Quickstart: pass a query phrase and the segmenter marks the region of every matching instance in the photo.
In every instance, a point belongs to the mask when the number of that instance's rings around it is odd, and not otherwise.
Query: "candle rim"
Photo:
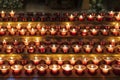
[[[80,69],[85,70],[86,68],[86,66],[84,65],[78,64],[74,66],[74,69],[77,70],[82,70]],[[81,68],[78,68],[78,66],[81,66]]]
[[[12,65],[11,68],[13,70],[17,70],[19,69],[14,67],[17,66],[18,66],[20,71],[23,67],[23,66],[19,64],[14,64],[16,65]]]

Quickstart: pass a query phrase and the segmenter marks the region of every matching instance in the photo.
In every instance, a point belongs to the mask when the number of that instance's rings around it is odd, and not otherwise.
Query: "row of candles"
[[[79,30],[75,28],[73,28],[69,30],[68,30],[65,28],[57,29],[53,28],[47,29],[43,27],[41,29],[37,29],[33,28],[29,29],[21,28],[22,29],[10,28],[11,29],[0,28],[0,35],[6,35],[8,33],[11,35],[18,35],[16,34],[21,35],[27,35],[27,33],[30,35],[36,35],[37,34],[42,35],[46,35],[51,34],[49,35],[54,35],[61,34],[59,35],[64,36],[68,35],[68,33],[71,35],[78,35],[79,34],[83,36],[86,36],[90,34],[94,36],[94,35],[98,35],[100,31],[101,33],[101,34],[106,36],[110,34],[111,33],[113,35],[118,36],[120,33],[120,29],[109,29],[111,30],[103,29],[95,29],[95,28],[88,30],[90,29],[79,29]]]
[[[66,45],[67,44],[61,45],[59,45],[53,44],[49,46],[43,45],[37,46],[31,45],[27,47],[24,46],[26,45],[19,45],[15,46],[11,45],[1,46],[1,49],[5,49],[3,50],[7,53],[11,53],[15,51],[21,53],[25,53],[23,52],[27,50],[28,53],[35,53],[36,51],[42,53],[46,53],[48,49],[49,50],[50,48],[50,51],[49,52],[56,53],[60,51],[60,50],[64,53],[69,53],[70,49],[72,49],[74,53],[78,53],[82,51],[80,50],[84,50],[85,53],[90,53],[94,51],[98,53],[104,53],[104,51],[111,53],[112,53],[116,52],[116,49],[118,53],[119,51],[120,53],[120,46],[118,45],[119,46],[111,45],[112,44],[104,46],[100,45],[95,46],[95,47],[91,45],[84,45],[82,46],[77,44],[72,46]]]
[[[91,64],[99,65],[103,64],[105,61],[105,64],[110,65],[116,62],[118,63],[116,64],[120,64],[120,57],[118,56],[119,57],[105,56],[101,56],[103,57],[98,56],[88,57],[90,56],[77,57],[73,56],[71,57],[67,56],[69,57],[65,57],[57,56],[56,58],[52,57],[46,57],[34,56],[29,58],[31,59],[25,59],[19,58],[12,56],[10,57],[0,57],[0,65],[6,64],[7,61],[10,65],[13,65],[17,63],[19,63],[23,65],[25,65],[29,63],[31,63],[35,65],[38,65],[40,63],[44,63],[48,65],[55,64],[53,63],[60,65],[62,65],[68,63],[72,65],[80,64],[87,65],[93,63]]]
[[[115,71],[119,73],[116,74],[120,74],[120,65],[115,64],[111,66],[104,64],[99,66],[94,64],[88,64],[87,66],[78,64],[79,65],[72,66],[74,65],[66,64],[62,65],[54,64],[47,66],[49,65],[44,64],[40,64],[36,66],[31,64],[26,64],[28,65],[23,66],[19,64],[15,64],[11,66],[7,65],[1,65],[0,68],[1,73],[5,75],[6,74],[8,73],[10,69],[12,70],[13,74],[20,74],[24,68],[25,72],[25,73],[30,74],[34,73],[35,68],[37,69],[40,74],[46,74],[48,68],[50,70],[53,75],[55,75],[59,73],[62,68],[63,72],[63,73],[69,75],[67,74],[71,74],[73,69],[75,70],[77,74],[83,74],[85,71],[86,70],[88,69],[88,72],[91,74],[95,74],[99,68],[103,74],[108,74],[113,67],[113,70],[115,70],[114,73]]]
[[[65,17],[67,16],[69,20],[72,21],[76,19],[74,18],[78,18],[79,21],[83,21],[87,16],[87,20],[92,21],[96,18],[97,21],[103,21],[105,16],[106,15],[100,14],[99,13],[96,17],[95,13],[94,13],[87,15],[83,14],[79,15],[77,13],[75,14],[67,14],[69,15],[65,14],[67,15],[65,16],[63,16],[64,18]],[[107,13],[109,14],[107,16],[111,17],[110,18],[110,19],[114,18],[118,21],[120,21],[120,14],[119,12],[116,16],[115,12],[111,11]],[[15,12],[13,10],[9,13],[10,17],[15,17]],[[2,18],[6,17],[6,13],[3,11],[1,11],[1,16]],[[51,17],[51,15],[48,16],[48,15],[45,16]],[[60,14],[59,17],[62,17]],[[27,16],[31,17],[30,15]],[[33,17],[35,17],[35,16],[31,16]],[[24,15],[24,17],[25,17],[25,16]]]

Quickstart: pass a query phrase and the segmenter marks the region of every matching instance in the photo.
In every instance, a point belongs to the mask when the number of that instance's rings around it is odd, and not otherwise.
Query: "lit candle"
[[[52,43],[51,49],[52,53],[56,53],[58,48],[57,45],[53,44]]]
[[[9,57],[8,60],[9,64],[11,65],[15,64],[16,58],[14,57]]]
[[[68,30],[72,27],[71,26],[68,22],[66,25],[66,29]]]
[[[76,44],[77,45],[73,45],[73,49],[75,53],[76,53],[80,52],[81,46],[80,46]]]
[[[10,28],[12,29],[9,29],[9,31],[11,35],[15,35],[16,34],[16,30],[14,28]]]
[[[47,30],[47,28],[46,30],[43,26],[40,31],[41,36],[42,35],[45,35]]]
[[[32,58],[33,63],[36,65],[38,65],[41,59],[39,58],[41,57],[35,56]]]
[[[10,12],[10,16],[13,17],[14,17],[15,13],[13,10]]]
[[[29,23],[27,26],[27,28],[28,30],[32,28],[31,24]]]
[[[112,66],[113,71],[116,75],[120,75],[120,65],[119,64],[115,64],[113,65]]]
[[[103,47],[100,45],[99,44],[96,48],[96,50],[99,54],[100,53],[103,51]]]
[[[60,31],[62,36],[68,35],[67,34],[67,30],[64,28],[63,27]]]
[[[48,65],[52,64],[51,63],[51,61],[50,57],[46,57],[45,59],[45,63]]]
[[[33,46],[29,46],[28,48],[28,52],[31,53],[32,53],[36,50],[35,49]]]
[[[79,21],[83,21],[84,19],[83,15],[80,15],[79,17]]]
[[[70,74],[72,72],[73,68],[73,66],[69,64],[65,64],[61,66],[63,67],[62,68],[65,74]]]
[[[92,60],[94,64],[98,65],[101,60],[102,60],[101,57],[97,57],[99,56],[95,57],[92,57]]]
[[[2,41],[3,46],[7,45],[7,42],[4,38],[3,43]]]
[[[74,28],[70,30],[70,31],[72,35],[76,35],[77,33],[76,29]]]
[[[107,56],[102,59],[106,62],[107,65],[111,64],[114,59],[113,57],[109,57]]]
[[[87,66],[87,67],[90,73],[93,74],[95,73],[98,68],[98,66],[94,64],[90,64],[88,65]]]
[[[111,29],[112,34],[116,36],[119,35],[120,30],[118,29]]]
[[[103,74],[108,74],[111,68],[111,66],[107,65],[100,65],[100,68]]]
[[[43,53],[47,50],[46,49],[44,45],[40,45],[39,50],[42,54]]]
[[[29,43],[28,39],[26,39],[22,42],[24,42],[24,45],[28,46],[29,44]]]
[[[5,33],[6,29],[0,28],[0,35],[5,35],[6,31]]]
[[[74,16],[72,14],[69,16],[69,20],[72,21],[74,20]]]
[[[110,42],[110,44],[114,46],[116,43],[115,39],[112,39]]]
[[[34,72],[35,66],[30,64],[28,64],[24,66],[24,68],[27,74],[32,74]]]
[[[109,45],[107,46],[106,47],[108,52],[113,53],[114,51],[114,46],[113,45]]]
[[[21,71],[23,67],[21,66],[23,65],[16,64],[14,65],[12,65],[11,68],[14,74],[19,74]]]
[[[38,70],[40,74],[45,74],[46,70],[48,69],[48,65],[44,64],[40,64],[35,67],[38,69]]]
[[[31,35],[35,35],[35,34],[37,30],[33,28],[32,27],[29,31]]]
[[[59,65],[62,65],[64,61],[65,60],[61,57],[58,57],[57,62]]]
[[[77,62],[76,61],[75,57],[72,57],[70,60],[70,64],[73,65]]]
[[[36,38],[35,43],[36,46],[39,46],[40,45],[40,41],[39,38]]]
[[[11,29],[11,24],[9,22],[6,27],[8,28],[6,29]]]
[[[21,29],[21,24],[17,24],[16,28],[19,30]]]
[[[20,36],[21,35],[25,35],[26,33],[26,29],[22,29],[20,30],[19,31]]]
[[[92,29],[90,30],[92,34],[93,35],[97,35],[98,34],[98,30],[96,29]]]
[[[59,71],[61,67],[59,66],[61,65],[53,64],[49,66],[49,70],[50,69],[52,74],[58,74]]]
[[[99,15],[97,17],[97,21],[102,21],[103,20],[103,16]]]
[[[39,31],[41,29],[41,25],[39,24],[38,23],[36,27]]]
[[[120,15],[119,13],[116,17],[115,15],[115,19],[118,21],[120,21]]]
[[[112,18],[113,17],[115,13],[116,12],[110,11],[109,14]]]
[[[108,35],[108,31],[106,29],[102,29],[102,31],[101,29],[102,35]]]
[[[4,58],[2,57],[0,57],[0,64],[1,66],[4,62]]]
[[[81,60],[82,64],[85,65],[87,64],[90,59],[89,57],[82,57]]]
[[[89,21],[93,21],[94,20],[94,16],[90,15],[89,14],[88,19]]]
[[[1,11],[1,17],[4,18],[5,16],[5,12],[3,11]]]
[[[63,45],[62,47],[62,51],[65,53],[67,53],[69,49],[67,45]]]
[[[13,51],[13,47],[11,45],[7,45],[6,50],[7,53],[11,53]]]
[[[76,65],[75,64],[74,69],[75,69],[77,74],[82,74],[86,68],[86,66],[82,65],[78,65],[80,64]]]
[[[92,46],[88,45],[84,45],[84,48],[85,52],[90,53],[92,49]]]
[[[50,31],[51,35],[55,35],[56,34],[56,30],[53,28],[51,28]]]
[[[118,23],[116,23],[114,27],[115,29],[119,29],[120,27]]]
[[[88,34],[88,30],[84,29],[80,30],[82,31],[82,36],[86,36]]]
[[[3,74],[7,74],[9,72],[10,66],[8,65],[1,65],[0,68],[1,73]]]

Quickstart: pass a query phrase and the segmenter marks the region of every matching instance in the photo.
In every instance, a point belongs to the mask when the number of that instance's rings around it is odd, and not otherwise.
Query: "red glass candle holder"
[[[9,72],[10,66],[8,65],[1,65],[0,68],[1,73],[3,74],[7,74]]]
[[[58,74],[61,67],[59,66],[61,65],[53,64],[49,66],[49,70],[50,69],[52,74]]]
[[[39,74],[45,74],[47,69],[48,69],[48,65],[44,64],[40,64],[36,66],[37,70],[38,70]]]
[[[23,66],[18,64],[14,64],[16,65],[12,65],[11,68],[13,72],[13,74],[20,74],[20,73],[22,70]]]
[[[111,68],[112,70],[111,66],[107,65],[100,65],[100,68],[103,74],[108,74],[110,70]]]
[[[77,74],[83,74],[85,69],[86,69],[86,66],[82,65],[78,65],[80,64],[76,65],[75,64],[74,68]]]

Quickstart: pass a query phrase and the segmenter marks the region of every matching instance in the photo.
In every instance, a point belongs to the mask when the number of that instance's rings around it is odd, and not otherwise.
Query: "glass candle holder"
[[[116,36],[119,35],[120,30],[118,29],[111,29],[112,34]]]
[[[83,65],[87,65],[87,64],[90,60],[90,58],[88,57],[81,57],[81,61]]]
[[[18,64],[14,64],[16,65],[12,65],[11,68],[13,72],[13,74],[20,74],[20,73],[22,70],[23,66]]]
[[[68,22],[65,27],[67,30],[70,30],[71,26]]]
[[[35,56],[31,58],[31,59],[35,65],[38,65],[41,59],[39,56]]]
[[[120,21],[120,15],[119,13],[116,17],[115,15],[115,19],[118,21]]]
[[[26,33],[26,29],[20,29],[19,32],[19,34],[24,36]]]
[[[13,46],[11,45],[7,45],[6,47],[6,51],[7,53],[11,53],[13,50]]]
[[[2,28],[0,28],[0,35],[5,35],[6,33],[6,29]]]
[[[4,18],[5,16],[5,12],[3,11],[1,11],[1,17]]]
[[[63,45],[62,47],[62,51],[65,53],[67,53],[69,50],[69,46],[67,45]]]
[[[15,64],[16,59],[17,61],[16,57],[10,57],[8,58],[7,59],[7,60],[11,66],[12,65]]]
[[[114,52],[114,48],[116,48],[112,45],[107,45],[106,47],[108,52],[113,53]]]
[[[49,70],[50,69],[52,74],[58,74],[61,67],[59,66],[61,65],[53,64],[49,66]]]
[[[30,22],[26,27],[28,31],[29,30],[32,28],[31,23]]]
[[[10,29],[8,29],[8,30],[11,35],[15,35],[16,33],[16,29],[12,28]]]
[[[77,74],[82,74],[86,68],[86,66],[82,65],[78,65],[80,64],[76,65],[75,64],[74,68]]]
[[[73,66],[69,64],[65,64],[63,65],[62,66],[63,72],[66,74],[70,74],[72,72],[73,68]]]
[[[25,72],[28,74],[32,74],[34,72],[35,66],[31,64],[28,64],[24,66]]]
[[[73,45],[72,47],[75,53],[76,53],[80,52],[81,46],[76,44],[77,45]]]
[[[74,28],[70,30],[71,35],[76,35],[77,34],[77,30]]]
[[[99,53],[103,52],[103,47],[100,45],[99,44],[96,48],[96,51]]]
[[[97,21],[103,21],[103,16],[99,15],[96,17]]]
[[[65,60],[63,59],[65,58],[59,57],[58,56],[57,60],[56,60],[59,65],[62,65]]]
[[[82,35],[83,36],[89,35],[88,34],[88,30],[84,29],[81,29]]]
[[[75,65],[76,61],[76,58],[74,57],[72,57],[69,61],[71,65]]]
[[[74,15],[71,14],[69,17],[69,20],[72,21],[74,20]]]
[[[45,35],[47,31],[47,28],[46,30],[43,26],[40,30],[40,34],[43,35]]]
[[[117,64],[120,64],[120,57],[115,57],[115,59],[117,62]]]
[[[93,47],[90,45],[85,45],[83,46],[85,51],[85,52],[90,53],[91,52]]]
[[[39,52],[43,53],[47,50],[46,49],[45,45],[40,45],[39,48]]]
[[[15,13],[13,10],[9,13],[11,17],[14,17]]]
[[[98,65],[101,60],[102,60],[101,57],[97,57],[99,56],[95,57],[92,57],[92,62],[97,65]]]
[[[87,65],[87,67],[89,71],[91,74],[95,74],[97,69],[98,69],[98,66],[94,64],[91,64]]]
[[[7,74],[9,72],[10,66],[8,65],[1,65],[0,68],[1,73],[3,74]]]
[[[48,65],[44,64],[40,64],[36,66],[36,67],[40,74],[45,74],[47,69],[48,69]]]
[[[94,16],[90,15],[87,16],[88,21],[93,21],[94,20]]]
[[[84,19],[83,15],[80,15],[79,17],[79,21],[83,21]]]
[[[116,45],[116,41],[117,40],[113,39],[111,41],[110,39],[110,44],[114,46]]]
[[[92,29],[90,30],[92,35],[97,35],[98,33],[98,29]]]
[[[34,46],[29,46],[28,48],[28,52],[31,53],[35,52],[35,50]]]
[[[68,33],[67,29],[63,28],[60,30],[62,36],[63,36],[67,35],[67,31]]]
[[[29,44],[29,40],[28,39],[24,39],[23,43],[24,43],[25,46],[28,46]]]
[[[52,52],[52,53],[56,53],[58,49],[58,45],[54,44],[53,43],[50,47],[50,48]]]
[[[17,24],[16,27],[17,30],[20,30],[22,28],[21,24]]]
[[[100,68],[103,74],[108,74],[111,68],[111,66],[107,65],[100,65]]]
[[[48,65],[52,64],[51,63],[51,58],[50,57],[46,57],[45,59],[45,63]]]
[[[12,27],[10,23],[8,23],[6,27],[8,28],[6,29],[11,29]]]
[[[107,13],[110,15],[108,16],[113,17],[115,13],[116,12],[111,11]]]
[[[115,64],[113,65],[112,66],[113,71],[116,75],[120,75],[120,65],[119,64]]]
[[[50,28],[50,33],[51,35],[55,35],[57,32],[57,30],[53,28]]]
[[[103,57],[103,60],[107,63],[105,64],[110,65],[114,60],[114,58],[109,56],[105,56],[107,57]]]
[[[101,30],[102,34],[103,35],[105,36],[108,35],[108,30],[104,29]]]
[[[37,30],[33,28],[32,27],[29,31],[30,35],[35,35]]]
[[[34,41],[36,46],[39,46],[40,44],[40,39],[38,38],[37,37],[35,41]]]

